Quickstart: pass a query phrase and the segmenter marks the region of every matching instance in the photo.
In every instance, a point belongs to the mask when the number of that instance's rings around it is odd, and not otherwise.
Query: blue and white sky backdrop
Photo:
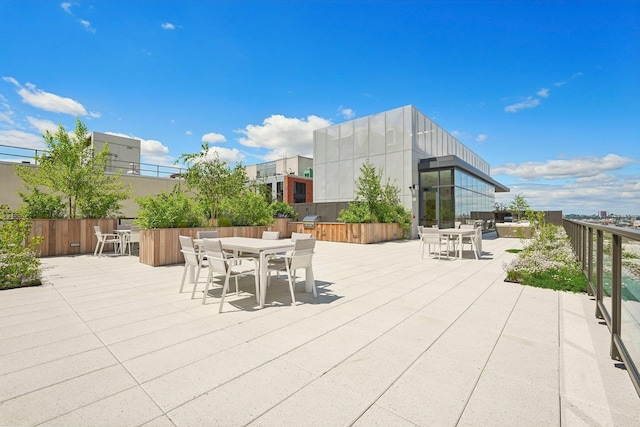
[[[42,0],[0,0],[0,144],[42,149],[42,132],[62,124],[71,131],[78,116],[91,130],[141,138],[143,162],[171,165],[183,153],[196,153],[203,141],[211,144],[226,162],[250,164],[287,156],[312,154],[312,130],[332,124],[410,104],[414,105],[491,164],[493,177],[513,190],[497,197],[498,202],[508,203],[516,193],[525,196],[533,208],[592,214],[599,210],[640,215],[640,2],[636,1],[221,1],[82,0],[66,2]]]

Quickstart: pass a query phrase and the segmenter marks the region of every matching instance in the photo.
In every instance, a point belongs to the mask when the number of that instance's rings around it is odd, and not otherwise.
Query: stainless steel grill
[[[321,221],[321,216],[319,215],[308,215],[303,218],[302,222],[303,224],[303,228],[308,229],[306,228],[310,229],[315,228],[316,223]]]

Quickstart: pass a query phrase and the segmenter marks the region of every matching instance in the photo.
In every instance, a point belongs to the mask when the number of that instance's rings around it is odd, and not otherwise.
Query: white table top
[[[266,250],[283,249],[294,248],[294,242],[289,239],[272,240],[256,238],[238,237],[222,237],[215,240],[220,240],[223,248],[231,250],[254,253],[258,253]],[[202,244],[202,239],[194,239],[194,243],[198,244]]]

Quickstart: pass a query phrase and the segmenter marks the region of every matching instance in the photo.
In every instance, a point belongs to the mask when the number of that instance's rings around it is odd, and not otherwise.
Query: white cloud
[[[511,193],[496,193],[496,202],[508,204],[512,201],[515,194],[523,194],[534,210],[560,210],[567,214],[573,213],[582,214],[594,214],[598,211],[605,210],[620,214],[638,214],[638,205],[637,201],[640,197],[640,180],[638,175],[617,176],[606,174],[600,174],[598,179],[585,181],[579,180],[565,184],[548,184],[530,183],[511,185]]]
[[[193,135],[193,132],[190,130],[188,130],[184,133],[187,135]]]
[[[210,148],[208,153],[212,154],[217,151],[220,159],[221,160],[229,164],[233,164],[244,161],[245,157],[237,148],[227,148],[215,146]]]
[[[620,169],[624,167],[639,162],[635,159],[622,157],[615,154],[608,154],[603,157],[586,157],[564,160],[550,160],[544,163],[536,162],[529,162],[518,164],[509,163],[492,168],[492,175],[509,175],[518,177],[521,180],[528,180],[545,179],[549,180],[556,179],[579,178],[592,177],[604,172]]]
[[[475,141],[481,143],[482,143],[487,140],[488,136],[485,134],[480,134],[476,136]]]
[[[35,85],[28,83],[23,87],[18,81],[11,77],[3,77],[3,80],[13,84],[17,87],[17,92],[21,97],[24,103],[43,110],[59,113],[63,113],[78,116],[100,117],[99,113],[88,112],[82,104],[70,98],[64,97],[40,90]]]
[[[238,139],[241,144],[248,147],[268,149],[268,153],[264,156],[264,160],[275,160],[287,156],[299,155],[304,156],[313,156],[313,131],[319,129],[330,126],[332,121],[311,114],[306,119],[290,118],[280,115],[272,115],[264,120],[262,125],[248,125],[243,129],[235,130],[244,136]]]
[[[82,19],[79,21],[84,28],[88,31],[92,33],[94,33],[96,32],[95,28],[93,28],[90,22],[86,20]]]
[[[169,149],[159,141],[155,140],[140,139],[141,143],[141,156],[142,162],[146,163],[162,165],[174,166],[175,160],[173,157],[169,156]]]
[[[347,107],[340,106],[338,107],[338,111],[345,119],[349,120],[354,118],[356,114],[355,115],[355,111],[350,108],[345,108]]]
[[[78,17],[78,22],[88,31],[92,33],[96,32],[95,28],[92,27],[91,23],[87,20],[79,18]],[[75,18],[76,16],[72,11],[71,9],[73,5],[71,2],[63,2],[60,6],[66,13],[74,17]]]
[[[213,132],[205,134],[202,137],[202,142],[210,143],[212,144],[226,142],[227,140],[225,136],[224,135]]]
[[[546,88],[541,88],[537,93],[538,96],[543,98],[547,98],[549,96],[549,92],[550,90]]]
[[[6,99],[0,93],[0,105],[2,106],[3,110],[4,111],[0,111],[0,122],[4,122],[10,125],[14,125],[14,121],[13,119],[14,113]]]
[[[42,134],[44,134],[47,130],[53,134],[53,133],[57,132],[58,126],[53,122],[49,120],[40,119],[32,117],[27,117],[28,122]]]
[[[18,130],[2,130],[0,133],[0,144],[23,148],[41,150],[46,148],[42,136]]]
[[[177,27],[173,24],[168,22],[161,24],[161,28],[167,30],[173,30]]]
[[[531,108],[536,108],[540,103],[540,99],[536,98],[530,96],[524,101],[507,106],[504,110],[507,112],[511,112],[514,113],[522,109]]]

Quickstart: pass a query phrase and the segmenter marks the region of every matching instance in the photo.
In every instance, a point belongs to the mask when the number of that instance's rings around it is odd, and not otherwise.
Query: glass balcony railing
[[[629,229],[568,220],[564,220],[564,225],[575,253],[581,263],[584,272],[589,281],[589,293],[595,296],[596,304],[596,316],[605,320],[611,334],[611,358],[623,361],[636,389],[640,395],[640,232]]]

